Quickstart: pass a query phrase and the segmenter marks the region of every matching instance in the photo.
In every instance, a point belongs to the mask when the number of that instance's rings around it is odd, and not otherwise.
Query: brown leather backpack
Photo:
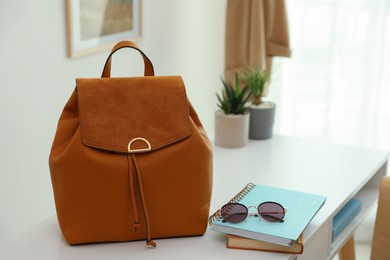
[[[124,41],[114,46],[106,62],[101,78],[83,79],[76,79],[76,88],[67,103],[60,118],[49,159],[49,163],[58,220],[64,237],[71,244],[98,242],[129,241],[147,239],[147,244],[155,246],[151,238],[160,238],[202,235],[206,231],[212,188],[212,147],[197,115],[187,98],[184,84],[180,76],[155,76],[152,64],[145,54],[132,42]],[[125,46],[141,52],[145,65],[145,77],[110,78],[111,62],[111,55]]]

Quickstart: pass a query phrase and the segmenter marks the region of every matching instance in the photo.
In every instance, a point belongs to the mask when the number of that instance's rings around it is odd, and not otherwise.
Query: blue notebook
[[[277,202],[287,209],[283,222],[268,222],[260,217],[253,216],[249,216],[243,221],[239,223],[234,223],[224,222],[218,211],[209,218],[209,222],[211,229],[220,232],[274,243],[287,246],[294,244],[305,228],[323,205],[326,199],[324,196],[273,187],[249,183],[231,202],[238,202],[248,207],[252,205],[256,207],[261,203],[267,201],[273,201]],[[248,212],[255,213],[255,209],[251,208]]]
[[[361,211],[362,205],[361,201],[360,201],[356,199],[351,199],[337,214],[333,219],[332,230],[332,241],[334,241],[339,235],[351,222],[359,213]]]

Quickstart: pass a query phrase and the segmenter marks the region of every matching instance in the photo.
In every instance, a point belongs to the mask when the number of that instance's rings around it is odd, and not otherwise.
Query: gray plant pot
[[[256,106],[250,106],[250,115],[249,138],[251,139],[259,140],[264,139],[268,139],[272,137],[275,114],[276,104],[272,102],[264,102],[264,105]]]
[[[220,111],[215,112],[215,145],[226,148],[238,148],[246,146],[248,142],[249,128],[249,113],[242,115],[227,115]]]

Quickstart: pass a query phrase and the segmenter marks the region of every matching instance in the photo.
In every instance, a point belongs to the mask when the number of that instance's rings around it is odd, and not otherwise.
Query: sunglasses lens
[[[224,220],[228,222],[235,223],[243,221],[247,216],[248,215],[248,211],[246,207],[243,205],[236,203],[228,203],[221,208],[221,214]]]
[[[258,210],[259,214],[266,220],[270,222],[281,222],[283,219],[285,215],[284,209],[280,204],[273,202],[266,202],[259,205]]]

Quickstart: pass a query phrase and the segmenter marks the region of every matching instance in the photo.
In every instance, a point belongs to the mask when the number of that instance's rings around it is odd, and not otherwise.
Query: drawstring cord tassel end
[[[155,247],[158,245],[152,240],[148,240],[147,242],[146,240],[146,245]]]

